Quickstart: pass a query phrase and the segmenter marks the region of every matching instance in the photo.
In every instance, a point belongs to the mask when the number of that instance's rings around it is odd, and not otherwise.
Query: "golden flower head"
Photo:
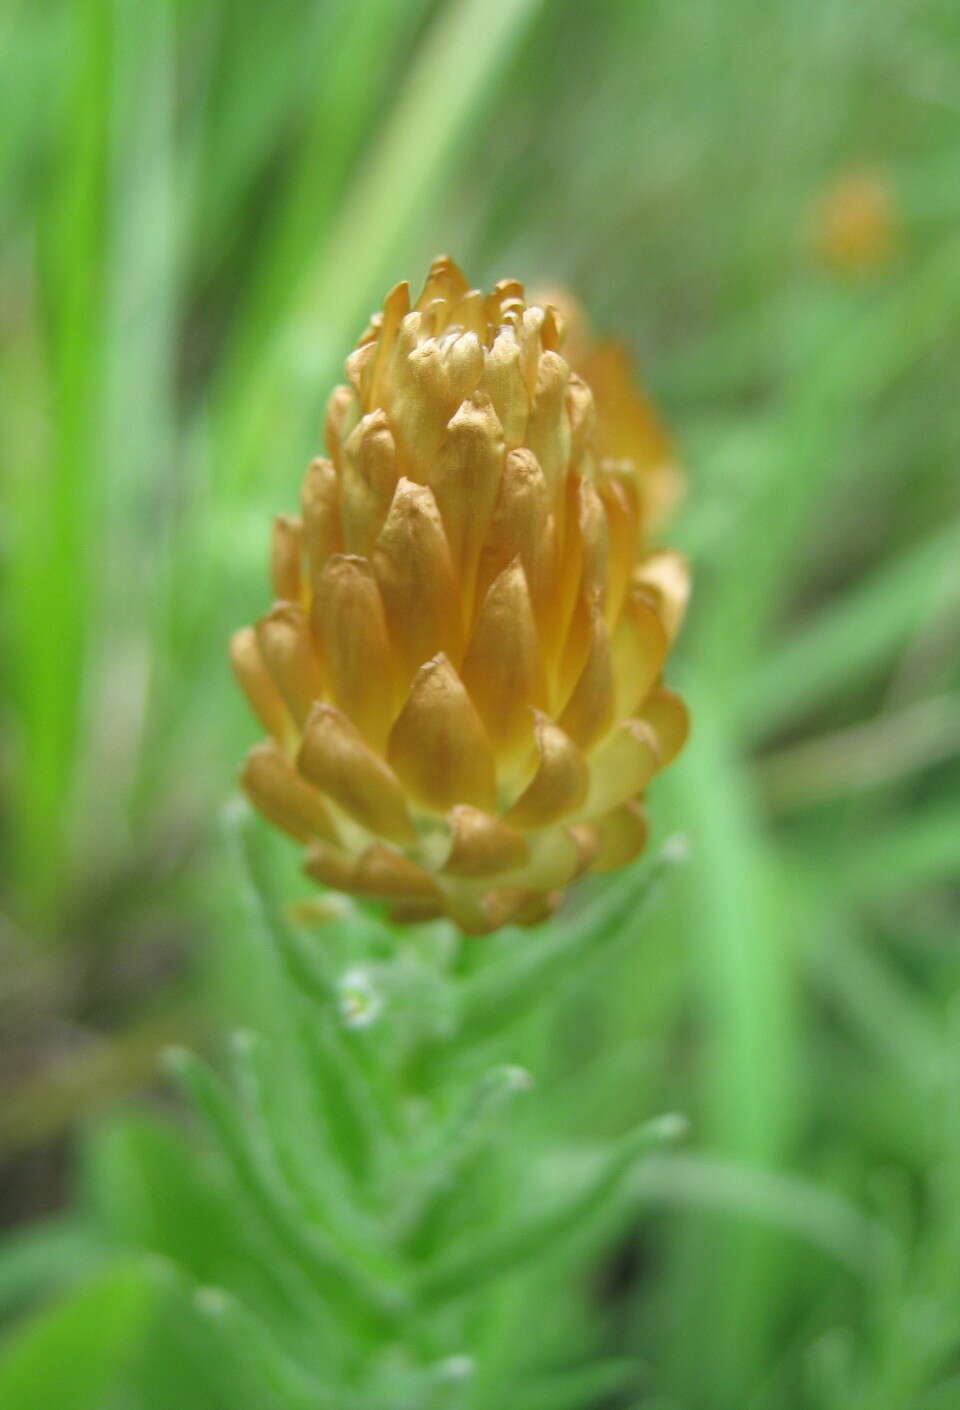
[[[256,808],[306,846],[305,870],[330,887],[385,900],[400,920],[448,915],[471,933],[543,918],[576,875],[618,867],[641,851],[648,833],[642,801],[651,777],[677,754],[688,731],[684,704],[661,683],[661,670],[685,608],[688,576],[678,554],[650,549],[642,468],[599,433],[592,390],[561,354],[564,318],[552,305],[527,304],[520,283],[502,280],[489,295],[470,288],[452,260],[440,258],[412,309],[406,283],[393,288],[346,362],[347,383],[332,391],[325,420],[328,457],[312,461],[303,482],[300,516],[275,521],[270,561],[276,603],[256,625],[237,632],[230,647],[235,671],[269,738],[250,751],[241,780]]]

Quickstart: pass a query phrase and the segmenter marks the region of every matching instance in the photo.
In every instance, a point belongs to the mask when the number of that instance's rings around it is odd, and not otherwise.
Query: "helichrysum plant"
[[[241,782],[256,808],[305,846],[305,870],[326,886],[383,900],[398,921],[449,916],[467,933],[545,919],[577,876],[618,868],[642,851],[648,834],[643,799],[650,781],[680,750],[688,730],[684,704],[661,677],[686,602],[688,577],[681,557],[651,544],[651,533],[676,482],[666,438],[616,348],[593,346],[576,312],[525,301],[522,285],[505,279],[488,294],[471,288],[451,260],[439,258],[412,308],[406,283],[393,288],[346,361],[347,381],[330,395],[326,420],[326,453],[305,471],[299,517],[281,516],[274,523],[271,568],[275,602],[262,618],[232,639],[232,665],[269,738],[250,751]]]
[[[163,1254],[172,1303],[136,1372],[132,1410],[587,1410],[606,1396],[641,1394],[640,1367],[628,1356],[610,1356],[587,1282],[637,1197],[630,1177],[651,1147],[679,1131],[677,1119],[639,1120],[635,1100],[597,1129],[597,1104],[622,1060],[616,1036],[598,1032],[572,1075],[554,1038],[567,1003],[587,1014],[636,930],[655,861],[593,886],[540,928],[578,875],[621,868],[644,848],[646,786],[684,744],[686,711],[660,678],[688,591],[683,561],[651,540],[678,483],[667,438],[631,381],[624,354],[595,344],[568,299],[528,304],[516,282],[482,295],[442,258],[412,309],[405,284],[394,289],[347,361],[347,382],[329,398],[326,457],[308,466],[299,517],[276,521],[272,548],[273,608],[233,639],[233,666],[269,737],[250,752],[241,782],[264,822],[242,804],[228,814],[267,948],[261,1033],[239,1033],[231,1044],[228,1079],[186,1051],[169,1061],[207,1125],[212,1163],[136,1129],[97,1154],[105,1219],[112,1235]],[[280,832],[302,844],[307,874],[347,897],[298,906],[294,854]]]

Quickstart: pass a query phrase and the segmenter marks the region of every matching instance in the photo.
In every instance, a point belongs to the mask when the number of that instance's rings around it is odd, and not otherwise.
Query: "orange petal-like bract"
[[[235,634],[231,654],[238,679],[270,739],[254,747],[240,780],[255,807],[305,846],[305,870],[323,884],[382,900],[399,920],[448,916],[471,934],[545,918],[577,875],[624,865],[643,848],[647,833],[644,797],[649,780],[682,748],[688,724],[681,700],[662,683],[662,668],[687,601],[687,573],[682,557],[651,543],[651,531],[678,482],[666,438],[620,355],[590,341],[580,314],[566,344],[572,300],[527,304],[520,284],[504,280],[487,296],[470,287],[451,259],[440,258],[413,306],[405,283],[392,290],[346,362],[347,384],[333,391],[326,414],[326,455],[306,468],[299,518],[279,516],[273,527],[269,571],[277,599],[256,626]]]

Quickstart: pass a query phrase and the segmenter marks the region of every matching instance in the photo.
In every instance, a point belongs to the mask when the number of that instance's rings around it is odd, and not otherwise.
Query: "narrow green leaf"
[[[681,1118],[664,1117],[644,1125],[616,1144],[584,1188],[546,1212],[530,1215],[490,1234],[480,1237],[463,1249],[446,1252],[424,1270],[414,1286],[418,1300],[428,1306],[452,1300],[539,1257],[557,1251],[567,1239],[583,1230],[617,1196],[624,1176],[644,1153],[667,1140],[676,1139],[685,1130]]]
[[[323,1386],[309,1370],[295,1362],[277,1342],[265,1325],[228,1292],[218,1287],[201,1287],[194,1294],[195,1309],[212,1328],[234,1365],[241,1366],[261,1395],[269,1397],[268,1403],[289,1410],[348,1410],[353,1403],[351,1398],[332,1388]]]
[[[350,1032],[340,1020],[336,982],[330,960],[321,945],[310,944],[306,936],[285,917],[270,862],[270,829],[238,798],[224,813],[225,826],[245,880],[256,924],[266,932],[284,972],[304,1004],[296,1009],[293,1031],[303,1049],[303,1071],[312,1081],[316,1098],[348,1168],[364,1160],[364,1154],[378,1158],[377,1144],[396,1140],[400,1134],[400,1123],[392,1091],[387,1085],[375,1051],[362,1032]],[[373,936],[382,938],[384,929],[358,912],[341,923],[351,947],[358,950]]]
[[[375,1280],[348,1259],[342,1257],[318,1225],[308,1221],[261,1147],[254,1141],[227,1090],[211,1070],[190,1053],[173,1049],[167,1056],[168,1065],[207,1120],[211,1132],[257,1214],[276,1241],[279,1251],[308,1277],[331,1308],[338,1312],[344,1326],[361,1333],[394,1320],[404,1304],[400,1291]]]
[[[498,1119],[517,1096],[529,1090],[532,1084],[531,1076],[525,1069],[509,1064],[501,1064],[484,1073],[468,1094],[465,1104],[451,1130],[446,1133],[439,1150],[432,1150],[429,1164],[421,1172],[420,1185],[408,1219],[409,1227],[405,1238],[408,1248],[421,1254],[435,1246],[431,1237],[447,1215],[455,1210],[461,1182],[480,1152],[485,1149],[500,1125]]]
[[[706,1155],[665,1153],[652,1156],[631,1176],[631,1191],[637,1200],[670,1207],[690,1207],[727,1213],[743,1219],[762,1222],[811,1244],[865,1280],[876,1279],[897,1255],[897,1240],[879,1220],[864,1212],[846,1198],[812,1179]]]
[[[334,1001],[335,991],[328,961],[321,947],[309,948],[297,928],[288,923],[282,912],[282,904],[276,892],[276,878],[270,864],[269,849],[261,845],[262,828],[246,801],[236,798],[222,813],[225,833],[238,861],[240,871],[246,883],[254,920],[266,933],[288,977],[308,1000],[330,1007]]]
[[[251,1149],[257,1153],[259,1168],[273,1171],[303,1206],[306,1219],[319,1221],[338,1256],[362,1269],[368,1277],[397,1282],[402,1272],[390,1256],[379,1231],[360,1206],[350,1180],[350,1166],[344,1171],[319,1147],[318,1132],[308,1124],[295,1132],[281,1119],[284,1102],[281,1073],[275,1055],[268,1054],[264,1041],[256,1033],[245,1031],[232,1034],[231,1049],[234,1082],[242,1107],[242,1120]],[[329,1082],[326,1091],[328,1105],[333,1094]]]

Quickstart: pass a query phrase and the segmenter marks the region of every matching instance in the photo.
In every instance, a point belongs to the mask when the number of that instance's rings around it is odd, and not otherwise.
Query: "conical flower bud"
[[[312,461],[304,480],[301,517],[276,520],[270,558],[275,602],[259,623],[236,634],[231,650],[237,676],[270,740],[253,748],[241,783],[260,812],[306,846],[305,870],[324,884],[385,901],[396,918],[415,920],[447,915],[470,933],[544,918],[577,875],[622,866],[643,848],[647,833],[643,799],[650,780],[682,747],[688,725],[681,700],[662,685],[661,670],[685,609],[688,582],[682,558],[649,545],[650,527],[667,496],[650,488],[672,471],[665,437],[626,381],[626,364],[599,354],[579,325],[572,344],[576,372],[564,350],[564,315],[551,303],[527,305],[521,285],[503,280],[488,296],[470,288],[452,261],[441,258],[412,308],[405,283],[392,290],[346,362],[347,382],[331,394],[326,421],[327,458]],[[595,366],[604,389],[598,405],[584,372]]]

